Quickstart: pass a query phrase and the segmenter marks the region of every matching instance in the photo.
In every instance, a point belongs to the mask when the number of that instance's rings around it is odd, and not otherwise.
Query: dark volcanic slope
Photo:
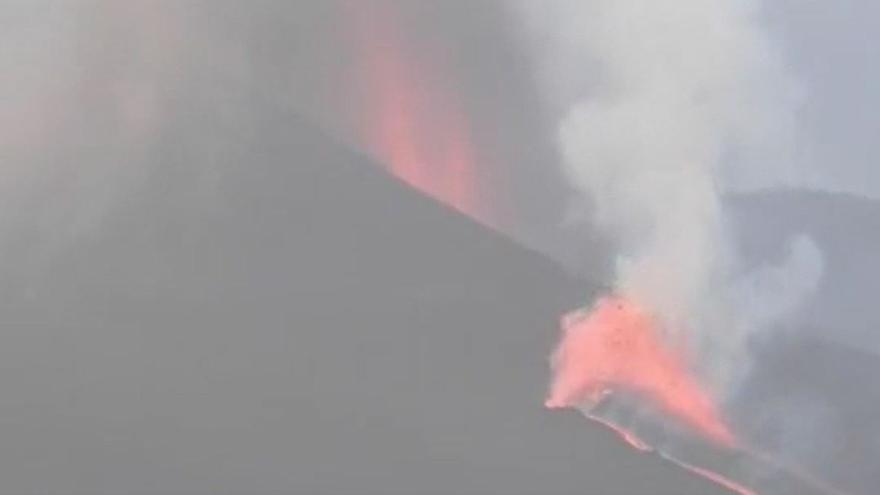
[[[545,356],[554,339],[557,315],[578,303],[581,290],[550,262],[396,184],[363,160],[291,117],[263,107],[233,121],[194,103],[179,109],[148,158],[154,165],[145,184],[110,213],[98,233],[56,257],[28,280],[26,294],[5,302],[0,349],[0,435],[0,476],[3,493],[88,494],[231,494],[252,493],[365,494],[704,494],[724,492],[653,457],[629,450],[610,433],[573,414],[545,412],[541,406],[546,378]]]
[[[740,416],[746,419],[742,426],[759,445],[771,451],[783,450],[787,456],[835,486],[854,494],[873,494],[880,481],[880,390],[874,383],[880,374],[880,367],[876,355],[818,340],[778,336],[765,341],[758,355],[760,363],[739,401]]]

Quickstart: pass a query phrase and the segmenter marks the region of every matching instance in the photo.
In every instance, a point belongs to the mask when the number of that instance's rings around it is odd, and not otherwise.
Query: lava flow
[[[564,319],[564,336],[553,358],[555,376],[546,404],[547,408],[563,408],[598,403],[607,392],[616,391],[634,394],[668,416],[694,429],[707,439],[723,447],[735,448],[736,441],[709,395],[689,373],[682,356],[675,352],[662,340],[657,322],[646,312],[631,302],[620,298],[609,297],[599,300],[589,315],[579,313]]]

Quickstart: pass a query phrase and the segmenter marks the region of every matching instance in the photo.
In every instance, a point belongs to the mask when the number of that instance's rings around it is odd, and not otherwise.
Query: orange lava
[[[591,419],[603,425],[618,434],[622,440],[636,450],[643,452],[650,452],[654,449],[642,440],[635,434],[611,421],[606,420],[598,416],[590,416]]]
[[[370,150],[400,180],[434,198],[486,223],[489,219],[486,205],[479,200],[475,153],[469,121],[453,88],[457,81],[451,80],[449,71],[437,70],[443,68],[442,57],[426,45],[416,44],[413,36],[406,37],[392,7],[381,3],[359,6],[353,16],[357,21],[359,70],[366,116],[362,132]]]
[[[575,407],[587,403],[597,403],[606,392],[617,390],[634,394],[669,416],[692,428],[709,440],[725,447],[734,447],[737,443],[711,398],[690,374],[682,355],[676,352],[661,338],[656,321],[647,313],[631,302],[620,298],[609,297],[599,300],[590,314],[566,318],[564,322],[564,334],[553,360],[555,376],[545,405],[549,408]]]

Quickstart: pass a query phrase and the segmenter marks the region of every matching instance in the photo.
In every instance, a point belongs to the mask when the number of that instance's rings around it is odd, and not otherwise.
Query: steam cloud
[[[821,253],[808,237],[794,241],[788,258],[777,265],[749,271],[741,264],[727,230],[722,201],[725,192],[796,186],[798,174],[792,157],[795,112],[802,95],[798,85],[786,71],[777,52],[760,25],[758,2],[735,0],[656,2],[645,0],[524,2],[521,9],[536,41],[549,106],[562,114],[557,138],[566,174],[574,190],[591,201],[593,221],[617,244],[613,289],[654,309],[672,331],[684,332],[699,371],[721,396],[737,377],[749,334],[773,325],[796,307],[799,300],[819,283],[822,267]]]

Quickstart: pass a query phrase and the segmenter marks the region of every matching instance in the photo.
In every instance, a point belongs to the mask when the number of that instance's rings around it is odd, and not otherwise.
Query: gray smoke
[[[807,237],[795,241],[788,260],[752,271],[739,260],[728,230],[722,199],[726,192],[797,186],[801,176],[794,159],[795,112],[803,94],[760,25],[758,2],[734,0],[655,2],[647,0],[557,0],[548,2],[523,2],[521,10],[535,40],[535,53],[549,104],[559,115],[558,145],[570,184],[591,203],[593,222],[617,243],[613,289],[654,309],[674,332],[686,332],[706,379],[724,390],[738,376],[749,335],[777,324],[815,287],[821,277],[822,257],[817,247]]]

